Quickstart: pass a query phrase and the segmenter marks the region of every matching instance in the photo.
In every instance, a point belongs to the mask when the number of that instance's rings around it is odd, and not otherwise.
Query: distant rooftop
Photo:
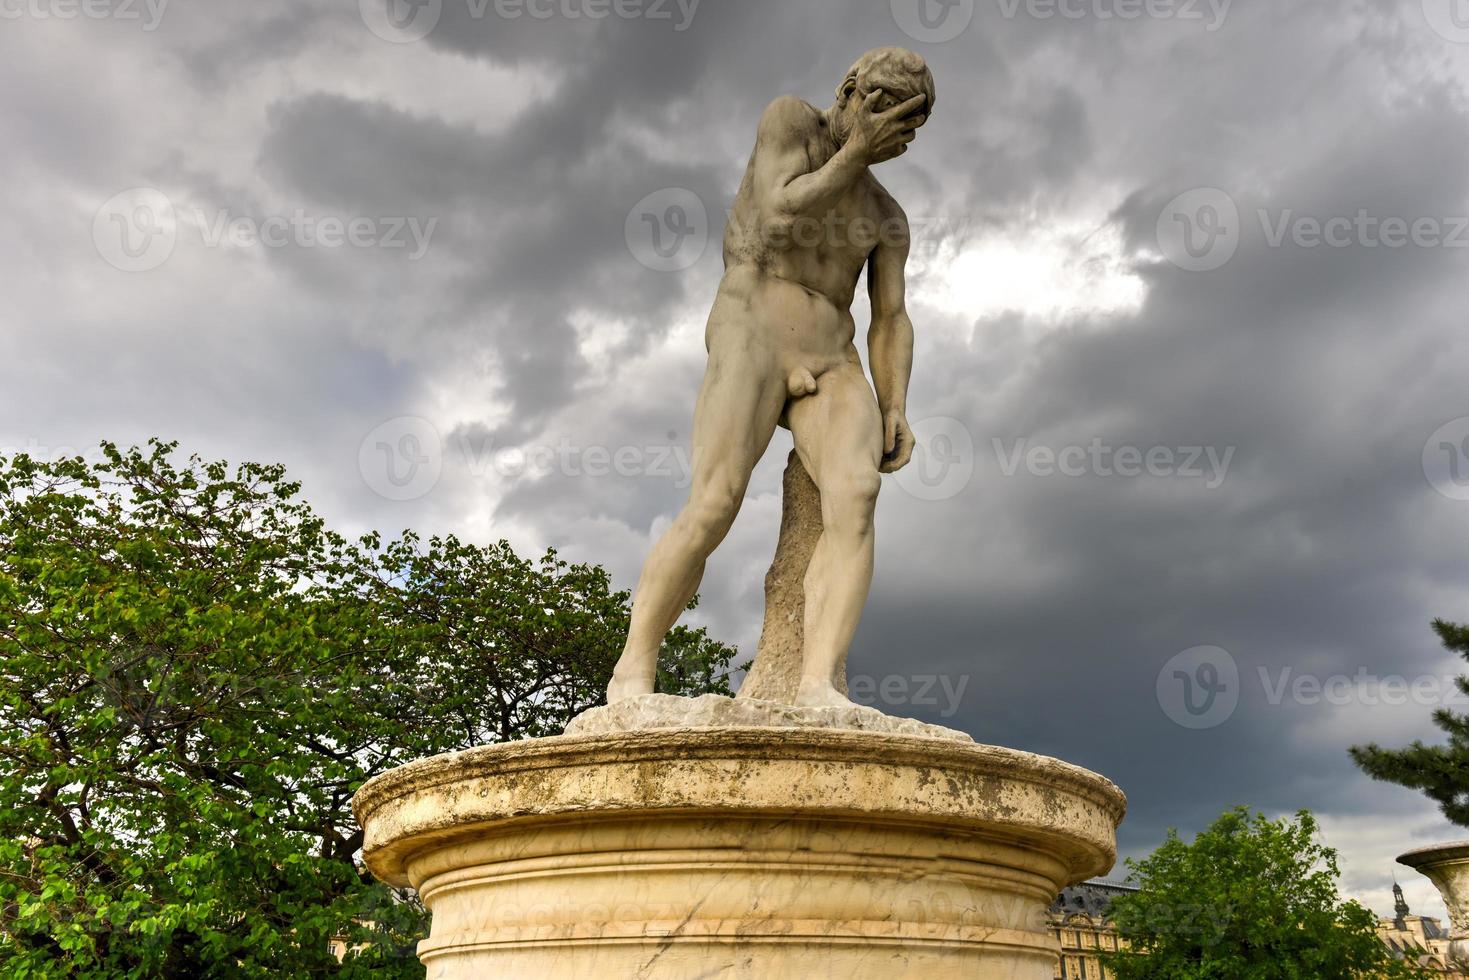
[[[1049,909],[1054,914],[1085,914],[1094,918],[1104,918],[1113,900],[1122,895],[1134,893],[1139,890],[1137,886],[1120,882],[1101,880],[1091,880],[1064,889]]]

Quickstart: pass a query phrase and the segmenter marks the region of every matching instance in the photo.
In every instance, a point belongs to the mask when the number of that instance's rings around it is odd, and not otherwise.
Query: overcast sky
[[[1385,914],[1396,853],[1464,835],[1411,792],[1359,776],[1345,753],[1351,743],[1436,737],[1428,718],[1463,665],[1436,645],[1431,618],[1469,619],[1465,533],[1469,525],[1469,265],[1469,13],[1444,0],[921,0],[557,0],[319,0],[252,4],[171,0],[0,0],[0,207],[5,355],[0,361],[0,446],[48,455],[163,435],[206,457],[284,462],[341,530],[449,532],[604,564],[630,590],[645,551],[684,499],[691,408],[703,366],[702,328],[720,273],[719,237],[764,104],[786,93],[825,107],[850,63],[868,47],[903,43],[928,58],[937,81],[936,111],[911,152],[876,171],[909,213],[917,238],[908,278],[917,345],[909,411],[925,445],[902,478],[887,477],[879,506],[877,580],[851,658],[860,693],[886,710],[967,729],[979,740],[1055,755],[1107,774],[1130,794],[1123,853],[1146,854],[1172,825],[1191,836],[1230,805],[1315,810],[1344,859],[1348,892]],[[781,431],[756,474],[736,528],[708,568],[697,622],[753,653],[789,435]],[[1443,913],[1428,881],[1401,868],[1410,904]]]

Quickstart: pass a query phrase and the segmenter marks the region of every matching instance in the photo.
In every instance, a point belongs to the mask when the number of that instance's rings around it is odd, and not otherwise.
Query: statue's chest
[[[825,218],[821,251],[831,260],[860,266],[879,243],[883,233],[880,218],[876,215],[871,195],[861,188],[853,188],[845,193],[833,206]]]

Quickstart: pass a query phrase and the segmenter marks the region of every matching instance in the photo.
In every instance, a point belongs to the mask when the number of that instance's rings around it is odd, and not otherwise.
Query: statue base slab
[[[839,707],[803,707],[771,701],[746,698],[732,698],[711,694],[691,698],[660,694],[649,694],[590,709],[575,717],[566,728],[565,734],[595,734],[656,729],[721,727],[786,728],[792,727],[866,731],[875,733],[915,735],[973,743],[972,737],[961,731],[886,714],[873,707],[853,704]]]
[[[606,977],[836,978],[981,977],[1050,980],[1059,950],[1046,925],[1045,910],[1062,887],[1109,871],[1126,799],[1110,781],[1073,765],[1013,750],[922,736],[813,728],[706,727],[564,735],[489,746],[414,762],[367,782],[353,801],[365,833],[364,858],[379,879],[416,888],[433,914],[431,934],[418,948],[431,980],[492,976],[501,980]]]

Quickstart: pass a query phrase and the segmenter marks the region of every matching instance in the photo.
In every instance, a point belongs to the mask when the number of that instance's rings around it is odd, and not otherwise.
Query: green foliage
[[[1469,827],[1469,715],[1456,714],[1446,708],[1439,708],[1432,716],[1436,725],[1448,735],[1447,745],[1427,746],[1420,740],[1403,749],[1385,750],[1374,744],[1350,748],[1350,754],[1359,767],[1375,779],[1394,783],[1420,791],[1439,804],[1442,811],[1449,820],[1461,826]],[[1456,652],[1469,659],[1469,627],[1437,619],[1432,626],[1447,649]],[[1469,695],[1469,678],[1460,675],[1455,685],[1461,694]]]
[[[448,538],[349,541],[329,530],[278,466],[173,461],[175,445],[153,442],[145,449],[105,446],[102,461],[39,462],[24,455],[0,462],[0,973],[9,978],[423,976],[412,950],[427,921],[417,901],[372,879],[357,861],[362,839],[348,808],[351,795],[369,777],[414,758],[491,742],[557,733],[572,715],[600,701],[628,624],[628,595],[613,591],[602,568],[567,563],[551,552],[535,562],[518,557],[506,543],[483,548]],[[669,636],[660,682],[670,693],[726,692],[731,649],[684,627]],[[363,948],[339,964],[327,947],[334,936]]]
[[[1109,911],[1120,935],[1131,948],[1102,958],[1118,980],[1306,980],[1428,976],[1415,966],[1396,961],[1375,933],[1376,917],[1359,903],[1340,901],[1335,887],[1339,877],[1336,852],[1317,841],[1317,823],[1308,811],[1274,821],[1241,807],[1228,811],[1189,845],[1173,831],[1150,857],[1127,863],[1141,890],[1114,900]]]

